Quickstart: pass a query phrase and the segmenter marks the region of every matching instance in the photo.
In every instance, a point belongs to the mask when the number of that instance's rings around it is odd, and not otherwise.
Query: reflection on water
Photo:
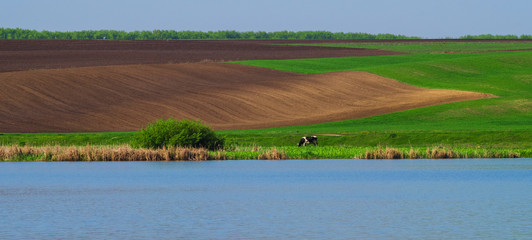
[[[242,161],[174,162],[48,163],[0,163],[0,239],[193,239],[465,239],[529,239],[532,234],[532,188],[532,159],[469,159],[465,160],[412,160],[390,161],[342,160]]]

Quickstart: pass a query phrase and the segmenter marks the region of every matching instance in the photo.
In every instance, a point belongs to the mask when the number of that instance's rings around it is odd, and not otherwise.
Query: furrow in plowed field
[[[20,71],[35,69],[73,68],[78,67],[140,64],[158,64],[200,62],[211,62],[245,60],[266,59],[290,59],[359,56],[372,56],[402,54],[397,52],[372,49],[338,48],[326,47],[277,45],[275,44],[296,43],[316,43],[321,41],[278,41],[274,40],[264,41],[248,41],[244,40],[234,41],[225,40],[145,41],[114,41],[92,40],[0,40],[0,72]]]
[[[269,69],[226,63],[196,63],[188,64],[129,65],[36,70],[0,73],[0,132],[76,132],[109,131],[134,131],[159,118],[199,119],[216,129],[241,129],[310,124],[365,117],[444,103],[492,97],[486,94],[460,91],[428,89],[415,87],[369,73],[352,71],[307,75],[283,72]]]

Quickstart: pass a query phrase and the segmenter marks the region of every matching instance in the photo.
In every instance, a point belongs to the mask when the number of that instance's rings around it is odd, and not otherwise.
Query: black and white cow
[[[304,136],[306,137],[302,137],[298,144],[299,148],[301,146],[306,146],[306,145],[311,143],[315,145],[316,146],[318,145],[318,141],[317,136]]]

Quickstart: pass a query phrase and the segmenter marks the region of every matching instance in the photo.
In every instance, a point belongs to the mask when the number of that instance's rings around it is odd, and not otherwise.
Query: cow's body
[[[318,145],[317,136],[305,136],[307,137],[302,137],[298,144],[298,146],[306,146],[306,145],[311,143],[315,145],[316,146]]]

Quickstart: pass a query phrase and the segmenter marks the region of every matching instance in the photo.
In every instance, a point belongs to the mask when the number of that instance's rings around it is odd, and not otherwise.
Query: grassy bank
[[[251,159],[268,160],[303,159],[438,159],[461,158],[505,158],[532,157],[532,149],[495,149],[463,148],[453,149],[445,147],[414,148],[370,147],[327,146],[295,147],[263,147],[257,146],[233,148],[229,151],[209,151],[205,149],[183,148],[141,149],[133,148],[127,145],[113,146],[73,146],[69,147],[61,146],[21,147],[15,146],[0,146],[0,161],[194,161],[217,160],[247,160]]]
[[[387,130],[383,129],[370,131],[365,131],[362,126],[351,125],[346,121],[347,126],[340,128],[342,122],[303,126],[233,131],[217,131],[217,133],[225,138],[229,148],[252,146],[273,147],[286,147],[295,146],[303,135],[318,135],[320,146],[373,147],[377,145],[399,147],[421,147],[443,145],[455,148],[475,148],[522,149],[532,148],[532,129],[510,130]],[[132,142],[136,132],[109,132],[107,133],[54,133],[50,134],[42,133],[8,133],[0,134],[0,146],[9,146],[13,145],[22,146],[85,146],[89,145],[98,146],[107,146],[126,145]]]

